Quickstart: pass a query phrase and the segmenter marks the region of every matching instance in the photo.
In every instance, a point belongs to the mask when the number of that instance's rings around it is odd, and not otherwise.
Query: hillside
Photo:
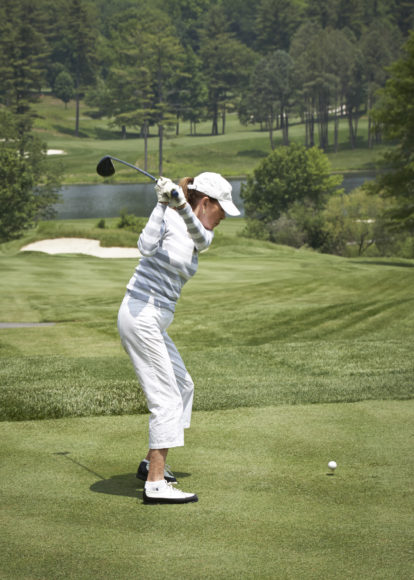
[[[185,287],[170,331],[197,384],[196,409],[209,409],[278,404],[411,398],[413,374],[411,351],[413,319],[413,262],[406,260],[351,260],[244,239],[236,234],[242,222],[227,220],[218,232],[213,247],[201,257],[198,275]],[[0,257],[3,275],[0,284],[0,321],[55,322],[53,327],[5,330],[0,329],[2,419],[20,419],[145,412],[145,405],[129,362],[120,345],[116,327],[116,314],[127,282],[135,266],[135,260],[105,260],[84,256],[15,253]]]

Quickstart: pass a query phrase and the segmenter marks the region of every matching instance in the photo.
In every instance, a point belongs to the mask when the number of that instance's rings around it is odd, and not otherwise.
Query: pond
[[[58,219],[102,218],[117,217],[124,208],[129,213],[141,216],[148,217],[153,209],[156,198],[154,190],[154,183],[148,183],[110,185],[106,184],[88,185],[73,185],[63,187],[60,191],[62,202],[55,205]],[[365,181],[375,179],[375,173],[358,173],[345,173],[342,186],[347,193],[362,185]],[[233,188],[233,201],[244,216],[243,203],[240,196],[241,185],[246,181],[239,179],[229,179]]]

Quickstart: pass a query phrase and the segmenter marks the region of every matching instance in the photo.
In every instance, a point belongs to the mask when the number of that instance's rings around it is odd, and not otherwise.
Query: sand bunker
[[[98,240],[79,238],[58,238],[56,239],[49,239],[43,240],[29,244],[21,248],[21,251],[37,251],[52,254],[84,254],[102,258],[139,258],[140,254],[137,248],[111,247],[101,247]]]

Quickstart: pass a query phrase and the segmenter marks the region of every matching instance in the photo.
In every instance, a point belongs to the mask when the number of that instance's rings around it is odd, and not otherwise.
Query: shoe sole
[[[168,498],[152,498],[148,497],[144,490],[143,498],[144,504],[183,504],[187,503],[198,502],[197,494],[187,498],[176,499]]]

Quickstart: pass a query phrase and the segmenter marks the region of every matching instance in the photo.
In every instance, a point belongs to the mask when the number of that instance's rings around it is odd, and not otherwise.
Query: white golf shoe
[[[172,483],[163,480],[155,485],[151,485],[151,482],[147,482],[144,489],[143,497],[144,503],[153,504],[180,504],[192,502],[197,502],[198,498],[196,494],[186,493],[174,487]]]

